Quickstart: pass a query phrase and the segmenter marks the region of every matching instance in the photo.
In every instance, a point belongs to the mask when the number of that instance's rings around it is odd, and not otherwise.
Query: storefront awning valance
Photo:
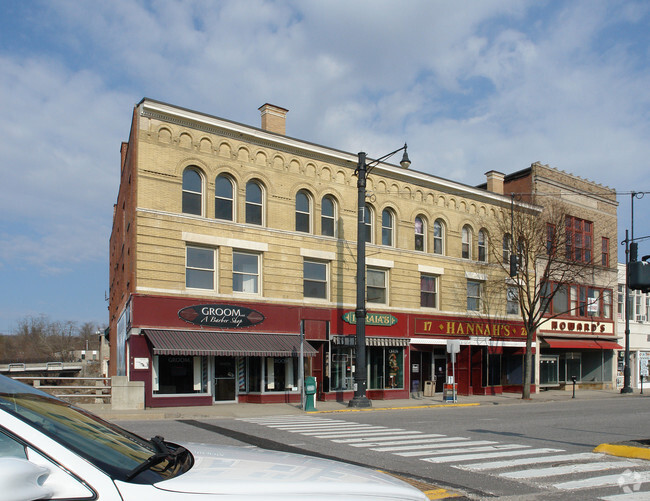
[[[542,348],[572,349],[590,349],[605,350],[622,349],[622,346],[613,341],[603,340],[571,339],[556,338],[544,337]]]
[[[270,333],[197,331],[144,329],[144,333],[153,346],[153,354],[158,355],[229,356],[298,356],[300,352],[300,335]],[[309,343],[305,341],[303,348],[305,356],[315,356],[317,352]]]
[[[403,347],[408,346],[408,339],[404,338],[376,337],[366,337],[366,346],[401,346]],[[332,339],[333,344],[347,346],[356,346],[356,335],[351,335],[349,336],[333,336]]]

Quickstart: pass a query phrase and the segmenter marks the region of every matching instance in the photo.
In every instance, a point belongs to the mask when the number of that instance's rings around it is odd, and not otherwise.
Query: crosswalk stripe
[[[599,498],[604,501],[650,501],[650,492],[646,491],[645,492],[639,491],[632,491],[634,492],[612,495]]]
[[[526,449],[531,446],[518,444],[505,444],[491,445],[472,447],[462,447],[465,443],[460,443],[461,447],[455,448],[438,450],[432,449],[418,451],[398,452],[394,454],[405,457],[411,457],[432,455],[436,456],[449,454],[472,453],[495,451],[500,451],[522,449]]]
[[[373,448],[372,450],[380,452],[415,451],[419,451],[426,450],[425,455],[431,451],[439,449],[452,448],[456,447],[458,451],[463,450],[468,450],[467,447],[472,446],[484,446],[498,444],[498,442],[485,440],[473,441],[467,441],[468,439],[461,437],[449,437],[453,442],[437,441],[433,443],[410,445],[404,445],[398,446]]]
[[[581,473],[598,471],[611,469],[631,467],[637,466],[637,464],[631,461],[610,461],[608,462],[575,464],[563,466],[555,466],[548,468],[533,469],[511,472],[501,473],[500,477],[515,479],[527,479],[545,477],[558,476],[576,473]]]
[[[382,431],[387,431],[387,429],[382,427],[373,427],[369,426],[364,428],[343,428],[338,430],[332,431],[325,429],[315,431],[301,432],[302,435],[309,436],[314,436],[324,438],[328,438],[334,436],[340,435],[342,433],[348,433],[349,435],[356,436],[363,434],[367,432]]]
[[[412,438],[408,437],[405,438],[401,437],[397,440],[394,440],[394,437],[384,437],[383,440],[379,439],[357,443],[349,443],[348,445],[355,447],[376,447],[396,445],[396,446],[413,444],[439,442],[445,442],[461,440],[469,440],[468,438],[462,437],[447,437],[443,435],[430,434],[428,435],[424,435]]]
[[[561,450],[555,449],[547,449],[543,448],[541,449],[535,449],[515,450],[499,452],[493,452],[481,454],[461,454],[449,456],[422,458],[423,461],[435,463],[448,463],[456,461],[466,461],[473,460],[490,459],[500,457],[505,457],[522,455],[541,454],[549,452],[561,452]],[[397,455],[403,455],[403,453]]]
[[[514,467],[533,464],[544,463],[564,462],[582,460],[594,460],[602,458],[602,454],[586,453],[578,453],[574,454],[555,455],[542,457],[520,458],[509,460],[486,462],[454,466],[459,469],[475,471],[481,471],[495,469]]]
[[[564,490],[573,490],[587,488],[599,487],[613,485],[618,485],[618,486],[639,484],[650,480],[650,471],[643,471],[641,472],[636,472],[632,475],[627,476],[619,474],[602,476],[554,484],[552,485],[556,488]]]
[[[286,423],[288,424],[281,424],[271,425],[267,427],[278,429],[286,429],[297,430],[301,431],[305,430],[310,431],[308,430],[331,429],[331,430],[338,429],[350,429],[361,428],[370,426],[370,425],[351,423],[323,423],[313,424],[297,425]]]
[[[386,429],[388,430],[372,431],[365,431],[362,433],[356,432],[340,433],[336,435],[333,435],[329,438],[336,438],[355,437],[353,438],[347,438],[344,440],[353,440],[374,439],[374,437],[379,437],[386,436],[392,439],[396,436],[405,435],[413,435],[419,432],[413,432],[404,430],[394,429]],[[334,441],[338,443],[342,443],[335,440]]]

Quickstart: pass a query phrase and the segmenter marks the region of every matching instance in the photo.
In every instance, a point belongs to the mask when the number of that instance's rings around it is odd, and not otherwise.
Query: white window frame
[[[329,300],[329,262],[305,257],[303,260],[303,298],[311,300],[322,300],[326,301]],[[312,278],[305,278],[305,264],[310,263],[319,266],[324,266],[325,276],[324,280],[320,280]],[[317,283],[324,283],[325,289],[325,297],[315,296],[309,296],[305,294],[305,282],[309,281]]]
[[[478,312],[482,312],[482,304],[483,288],[484,282],[471,279],[467,279],[467,311]],[[478,296],[470,296],[470,284],[478,284]],[[478,302],[477,309],[470,309],[469,306],[470,299],[476,300]]]
[[[389,305],[388,276],[388,269],[382,268],[370,267],[366,267],[366,301],[369,303],[374,304]],[[373,286],[374,289],[383,289],[384,293],[384,301],[380,302],[372,301],[368,296],[369,281],[368,276],[372,273],[377,275],[382,274],[384,278],[383,283],[383,287],[379,287]]]
[[[262,292],[262,278],[261,274],[262,264],[262,258],[261,254],[253,252],[236,249],[233,249],[233,263],[232,268],[233,278],[232,282],[233,294],[251,295],[260,296]],[[236,255],[256,256],[257,260],[257,268],[256,273],[250,273],[235,271],[235,259]],[[247,276],[255,278],[256,291],[236,290],[235,287],[235,275]]]
[[[441,219],[435,219],[433,227],[433,253],[439,255],[445,255],[445,247],[446,227],[444,223]],[[436,227],[440,227],[440,235],[436,237]],[[436,248],[439,241],[440,252],[436,252]]]
[[[337,237],[337,223],[336,225],[337,217],[337,205],[336,201],[334,197],[330,195],[325,195],[321,200],[321,235],[333,237]],[[324,215],[323,210],[323,202],[328,199],[332,206],[332,215]],[[323,230],[323,220],[331,221],[332,227],[332,235],[327,235]]]
[[[472,231],[470,225],[464,225],[461,231],[461,258],[471,260],[472,258]]]
[[[395,244],[395,220],[396,220],[394,212],[387,208],[382,211],[382,216],[381,220],[382,224],[381,239],[381,245],[393,247]],[[388,217],[390,226],[386,226],[384,218]],[[385,231],[388,237],[388,242],[385,241]]]
[[[222,173],[215,177],[215,208],[214,213],[215,219],[219,219],[221,221],[236,221],[236,198],[235,200],[236,189],[235,184],[232,178],[228,175]],[[222,200],[231,202],[231,215],[230,219],[217,218],[216,213],[217,200]],[[226,198],[222,196],[217,195],[216,187],[217,183],[221,178],[230,184],[231,193],[230,194],[230,198]]]
[[[186,245],[185,256],[185,289],[202,290],[208,290],[215,291],[217,282],[216,269],[216,249],[202,246],[192,245]],[[191,266],[188,262],[190,249],[194,249],[202,251],[208,251],[212,253],[212,268],[204,268],[196,266]],[[194,270],[202,272],[207,272],[209,271],[212,277],[212,287],[208,288],[200,287],[193,287],[188,285],[188,270]]]
[[[430,309],[439,309],[440,276],[436,274],[420,272],[420,307]],[[422,278],[428,278],[432,278],[434,283],[434,291],[422,291]],[[433,306],[422,306],[422,293],[429,294],[433,294],[434,302]]]

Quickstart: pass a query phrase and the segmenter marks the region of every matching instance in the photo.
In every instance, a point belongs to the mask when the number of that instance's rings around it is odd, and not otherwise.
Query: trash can
[[[426,380],[424,384],[424,396],[427,397],[432,397],[434,393],[434,385],[433,381]]]
[[[305,380],[305,411],[316,411],[315,404],[316,391],[317,385],[315,377],[306,377]]]

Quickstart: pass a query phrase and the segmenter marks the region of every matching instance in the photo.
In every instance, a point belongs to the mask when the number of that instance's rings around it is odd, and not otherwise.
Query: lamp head
[[[404,147],[404,151],[402,159],[400,162],[401,167],[405,169],[408,169],[411,163],[410,159],[408,158],[407,149],[407,144],[405,143]]]

